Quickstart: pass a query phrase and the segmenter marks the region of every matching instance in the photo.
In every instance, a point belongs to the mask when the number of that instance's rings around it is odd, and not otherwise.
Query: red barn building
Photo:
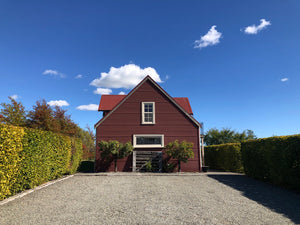
[[[163,166],[163,161],[167,160],[164,151],[165,146],[170,142],[177,140],[181,141],[185,140],[193,143],[194,159],[189,159],[188,163],[182,163],[181,168],[182,172],[200,172],[202,164],[200,146],[200,132],[201,124],[192,116],[193,114],[188,98],[173,98],[163,90],[150,76],[146,76],[128,95],[102,95],[98,111],[103,111],[103,118],[95,124],[97,143],[101,141],[117,140],[120,142],[125,143],[129,141],[133,144],[134,150],[132,155],[123,159],[119,159],[117,165],[118,171],[142,171],[147,161],[151,160],[158,171],[162,171]],[[96,151],[95,166],[95,171],[114,171],[114,167],[113,163],[106,162],[102,159],[99,151]]]

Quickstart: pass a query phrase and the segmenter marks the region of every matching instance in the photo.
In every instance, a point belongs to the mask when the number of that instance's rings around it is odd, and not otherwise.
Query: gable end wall
[[[194,159],[190,159],[188,163],[182,163],[182,171],[191,172],[200,172],[199,157],[199,128],[164,95],[149,81],[146,81],[122,104],[96,128],[97,142],[104,140],[117,140],[123,143],[130,141],[132,144],[133,134],[164,134],[165,145],[172,141],[177,140],[181,141],[185,140],[194,143]],[[141,102],[155,102],[155,125],[145,125],[141,124]],[[132,156],[124,159],[118,160],[118,171],[132,171]],[[113,164],[105,166],[101,160],[98,150],[96,153],[96,171],[114,171]],[[135,149],[138,150],[155,150],[160,151],[164,149]]]

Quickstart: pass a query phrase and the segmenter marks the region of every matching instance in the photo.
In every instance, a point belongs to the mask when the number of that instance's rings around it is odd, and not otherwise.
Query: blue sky
[[[286,135],[299,133],[300,116],[300,1],[214,1],[1,1],[0,12],[0,83],[0,102],[9,102],[8,96],[14,96],[23,103],[27,110],[31,110],[37,99],[44,99],[48,102],[61,100],[59,104],[67,104],[62,108],[67,109],[73,120],[84,128],[87,124],[92,127],[103,115],[97,111],[81,109],[93,109],[99,104],[101,93],[118,94],[122,92],[128,93],[131,89],[146,73],[150,73],[172,97],[189,97],[195,118],[204,124],[205,129],[226,127],[240,131],[251,128],[260,138],[275,135]]]

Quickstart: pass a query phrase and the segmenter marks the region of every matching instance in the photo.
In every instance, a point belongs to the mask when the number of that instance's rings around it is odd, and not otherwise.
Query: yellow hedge
[[[24,131],[22,128],[0,124],[0,200],[11,194],[11,189],[17,180],[16,177],[18,173],[20,166],[21,159],[19,155],[22,150],[23,150],[22,139],[24,135]]]
[[[80,140],[71,138],[63,135],[37,129],[21,128],[0,124],[0,129],[0,200],[8,196],[25,189],[32,188],[48,181],[62,176],[62,175],[76,172],[81,160],[82,150],[82,145]],[[74,142],[76,143],[74,147]]]

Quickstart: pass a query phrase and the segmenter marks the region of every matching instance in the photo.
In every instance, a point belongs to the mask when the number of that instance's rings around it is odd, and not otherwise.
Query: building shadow
[[[290,219],[296,224],[300,224],[300,194],[260,181],[254,179],[241,174],[223,174],[207,174],[207,176],[216,180],[241,192],[242,192],[243,196],[255,201],[271,210],[284,215]]]

